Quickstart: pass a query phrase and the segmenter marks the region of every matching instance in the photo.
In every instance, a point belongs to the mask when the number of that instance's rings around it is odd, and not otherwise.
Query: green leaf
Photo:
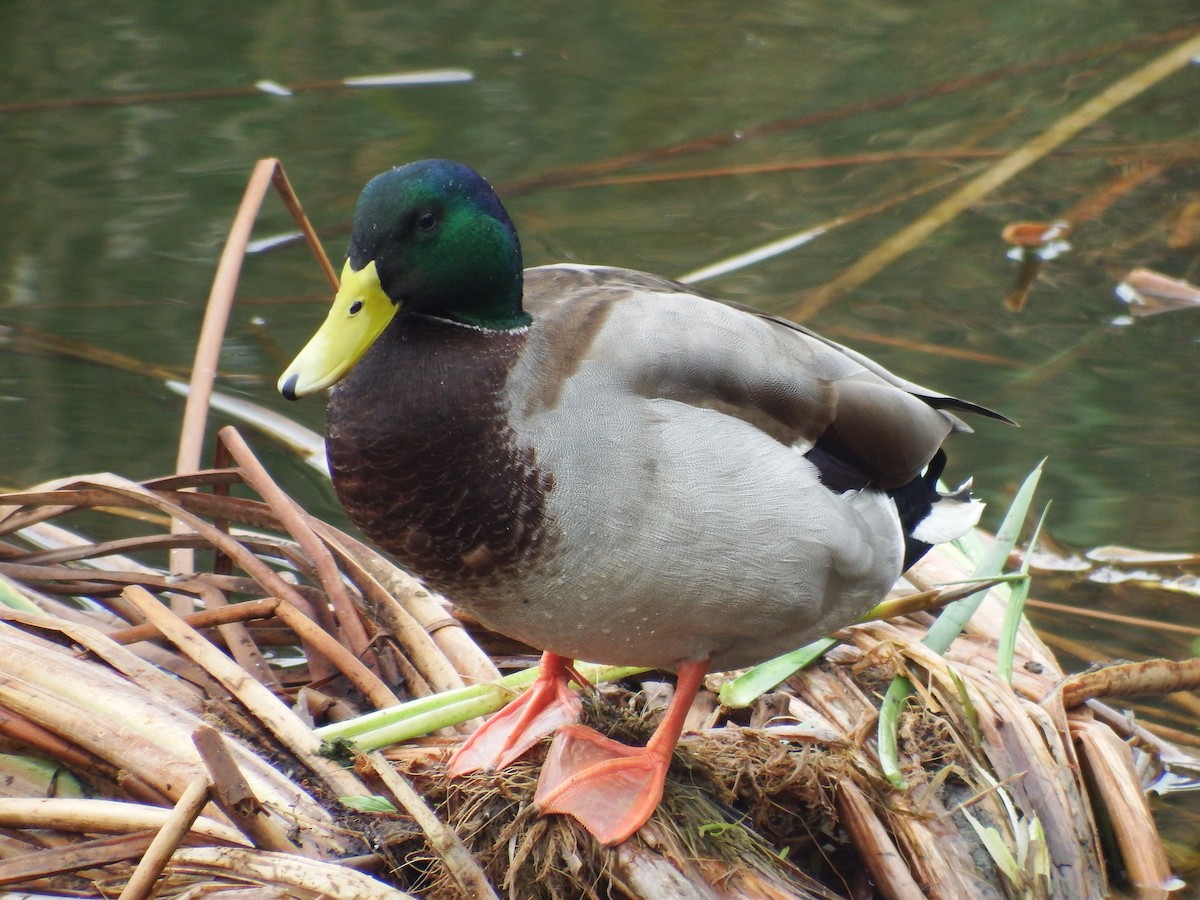
[[[978,743],[982,743],[982,735],[980,727],[978,711],[972,701],[965,683],[956,671],[950,670],[949,675],[962,704],[965,716],[973,738]]]
[[[706,823],[698,827],[697,831],[700,836],[710,836],[721,837],[730,832],[744,832],[745,830],[742,825],[735,823]]]
[[[76,799],[87,798],[88,791],[75,775],[59,763],[36,757],[17,754],[0,754],[0,780],[5,788],[5,796],[18,797],[46,797]]]
[[[823,638],[798,649],[758,665],[740,676],[722,685],[719,694],[720,703],[731,708],[746,708],[767,691],[771,690],[794,674],[823,656],[837,641],[831,638]]]
[[[965,808],[961,812],[973,828],[987,852],[1000,870],[1015,887],[1020,887],[1022,880],[1022,871],[1000,832],[995,828],[983,825]]]
[[[891,682],[881,705],[878,726],[878,752],[881,768],[890,783],[896,788],[902,790],[908,786],[899,768],[897,729],[899,716],[906,698],[914,691],[911,683],[905,676],[897,676]]]
[[[1012,585],[1006,607],[1003,625],[998,639],[997,668],[997,675],[1007,683],[1011,685],[1016,639],[1022,619],[1025,604],[1031,585],[1030,568],[1031,560],[1050,507],[1047,503],[1028,543],[1020,571],[1022,578]]]
[[[1044,466],[1043,459],[1026,478],[1011,503],[992,544],[977,563],[971,577],[983,578],[994,577],[1000,574],[1015,545],[1025,519]],[[984,590],[948,606],[939,616],[922,643],[939,653],[943,654],[962,631],[986,595]]]
[[[345,806],[360,812],[371,813],[395,813],[399,811],[393,804],[384,797],[379,795],[344,796],[339,797],[339,801]]]
[[[5,578],[0,578],[0,604],[16,610],[28,613],[42,614],[42,610],[22,593],[14,583]]]

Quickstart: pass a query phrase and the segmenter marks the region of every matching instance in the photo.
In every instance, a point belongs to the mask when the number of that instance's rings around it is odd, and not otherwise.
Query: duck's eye
[[[360,300],[355,300],[351,305],[349,309],[349,316],[355,316],[363,309],[363,302]]]
[[[437,223],[437,216],[432,212],[424,212],[417,220],[417,226],[423,230],[428,231],[434,228]]]

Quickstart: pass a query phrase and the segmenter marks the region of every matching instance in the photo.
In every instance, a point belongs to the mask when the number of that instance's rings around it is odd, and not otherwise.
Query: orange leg
[[[538,677],[526,691],[490,718],[464,742],[453,755],[448,765],[448,773],[453,776],[481,770],[491,770],[503,768],[523,754],[539,740],[561,726],[578,721],[582,705],[578,694],[567,686],[572,672],[569,660],[546,651],[541,658]]]
[[[660,725],[644,748],[631,747],[612,740],[584,726],[570,725],[558,731],[542,770],[535,798],[542,813],[560,813],[572,815],[602,844],[615,845],[627,840],[646,822],[661,800],[666,774],[686,716],[707,671],[707,660],[686,662],[679,665],[676,693]]]

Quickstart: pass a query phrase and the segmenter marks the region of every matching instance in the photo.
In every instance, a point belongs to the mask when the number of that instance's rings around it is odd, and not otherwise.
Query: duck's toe
[[[625,746],[581,725],[572,725],[559,730],[543,767],[534,799],[543,814],[556,813],[574,816],[601,844],[614,845],[627,840],[648,820],[661,798],[672,751]]]
[[[548,653],[543,656],[537,679],[525,692],[491,717],[463,743],[450,759],[447,770],[452,777],[473,772],[502,769],[522,755],[541,739],[562,726],[578,721],[581,711],[581,699],[568,685],[569,661]]]

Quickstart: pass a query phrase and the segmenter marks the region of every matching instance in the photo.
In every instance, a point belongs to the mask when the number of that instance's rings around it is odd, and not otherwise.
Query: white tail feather
[[[944,495],[934,502],[930,513],[918,523],[911,536],[919,541],[929,544],[943,543],[960,537],[977,525],[986,505],[981,501],[972,499],[970,495],[971,480],[968,480],[950,494]]]

